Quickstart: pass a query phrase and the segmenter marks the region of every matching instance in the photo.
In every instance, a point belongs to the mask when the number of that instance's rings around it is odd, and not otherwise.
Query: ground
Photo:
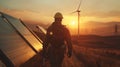
[[[81,36],[78,38],[75,36],[72,37],[73,49],[73,54],[71,58],[68,58],[66,55],[64,60],[63,63],[63,67],[120,67],[120,43],[119,39],[120,41],[120,36],[103,36],[105,37],[100,36],[90,35],[89,36],[83,35],[85,36]],[[21,67],[43,67],[41,66],[42,64],[42,60],[41,53],[39,53],[36,55],[27,62],[21,65]],[[45,63],[46,67],[49,67],[49,62],[47,62]]]

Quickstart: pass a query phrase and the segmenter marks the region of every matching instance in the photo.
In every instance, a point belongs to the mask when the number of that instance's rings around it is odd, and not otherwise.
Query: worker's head
[[[55,22],[61,22],[63,18],[62,14],[59,12],[57,12],[54,17],[55,18]]]

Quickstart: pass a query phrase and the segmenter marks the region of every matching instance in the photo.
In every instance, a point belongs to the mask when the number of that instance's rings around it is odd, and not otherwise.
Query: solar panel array
[[[19,66],[20,64],[24,63],[34,56],[35,54],[41,50],[42,50],[42,44],[33,34],[28,28],[27,30],[27,27],[23,25],[19,19],[18,19],[3,13],[0,16],[0,48],[5,54],[13,63],[15,66]]]

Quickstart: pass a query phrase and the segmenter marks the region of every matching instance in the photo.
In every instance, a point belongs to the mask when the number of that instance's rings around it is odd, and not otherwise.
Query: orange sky
[[[78,7],[78,5],[80,1],[81,0],[3,0],[1,1],[0,2],[0,11],[7,13],[18,18],[21,18],[23,20],[33,21],[32,24],[41,23],[41,22],[45,24],[51,24],[54,20],[54,18],[53,17],[56,12],[61,12],[63,15],[64,16],[63,23],[64,24],[69,28],[73,29],[77,28],[78,25],[76,24],[78,23],[77,20],[77,13],[71,14],[71,12],[76,11]],[[81,9],[80,23],[81,27],[85,27],[84,23],[90,21],[104,22],[115,21],[120,21],[119,19],[120,17],[120,8],[119,10],[120,5],[120,1],[118,0],[83,0],[81,6],[80,11]]]

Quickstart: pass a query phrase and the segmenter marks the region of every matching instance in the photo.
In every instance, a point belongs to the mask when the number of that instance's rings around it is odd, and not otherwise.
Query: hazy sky
[[[67,23],[65,24],[69,24],[69,22],[77,22],[77,13],[73,14],[70,13],[74,11],[78,9],[77,8],[79,4],[80,0],[0,0],[0,11],[7,13],[16,17],[21,18],[24,20],[28,20],[38,22],[38,23],[41,22],[48,23],[53,21],[53,17],[56,12],[61,12],[64,16],[64,21],[62,21]],[[81,6],[81,23],[83,23],[89,21],[108,22],[111,21],[120,21],[119,19],[120,17],[120,0],[83,0]]]

